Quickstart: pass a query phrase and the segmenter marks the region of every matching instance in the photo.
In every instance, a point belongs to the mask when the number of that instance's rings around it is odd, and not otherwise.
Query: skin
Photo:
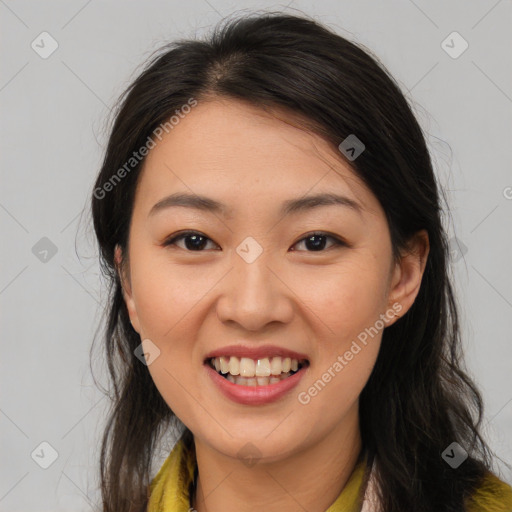
[[[265,511],[301,510],[323,512],[336,500],[354,468],[361,446],[358,418],[358,399],[376,361],[382,334],[381,330],[306,406],[298,401],[299,392],[308,390],[349,348],[360,332],[371,326],[396,303],[401,307],[400,317],[408,311],[418,293],[428,254],[428,235],[420,231],[397,263],[393,260],[389,230],[381,204],[344,161],[323,139],[238,100],[218,99],[200,103],[149,152],[138,185],[130,229],[129,266],[121,270],[123,255],[118,246],[116,256],[130,319],[141,340],[150,339],[161,353],[147,368],[167,404],[194,434],[199,472],[194,508],[198,511]],[[209,351],[245,340],[249,345],[273,344],[308,354],[310,365],[299,386],[275,403],[255,406],[236,404],[217,391],[202,364]],[[175,191],[209,196],[228,205],[227,216],[181,207],[172,207],[148,217],[153,204]],[[324,206],[283,217],[278,211],[282,201],[326,191],[339,193],[359,203],[361,212],[337,205]],[[184,239],[164,247],[171,234],[188,229],[200,232],[209,240],[202,252],[187,250]],[[338,246],[328,237],[324,251],[314,251],[303,239],[317,229],[344,239],[349,246]],[[264,251],[253,263],[247,263],[235,250],[248,235],[254,238]],[[250,442],[261,457],[250,468],[237,453]]]

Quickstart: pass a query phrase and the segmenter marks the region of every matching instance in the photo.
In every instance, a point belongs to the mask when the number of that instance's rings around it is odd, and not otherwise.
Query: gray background
[[[371,48],[397,79],[409,98],[426,133],[441,183],[445,186],[453,214],[445,219],[450,236],[454,236],[453,268],[462,310],[468,368],[482,388],[486,404],[485,430],[495,451],[507,462],[512,462],[512,271],[512,173],[511,0],[434,1],[294,1],[284,4],[259,1],[194,0],[184,1],[24,1],[0,0],[2,66],[0,74],[1,164],[0,211],[1,236],[0,312],[2,334],[0,425],[1,451],[0,511],[89,511],[98,497],[96,464],[107,401],[95,386],[89,368],[89,351],[104,299],[87,205],[106,141],[105,126],[110,107],[151,52],[167,40],[201,34],[220,19],[242,9],[281,9],[313,15],[345,36]],[[43,30],[49,32],[60,46],[45,60],[30,47]],[[448,55],[441,43],[455,30],[470,44],[467,50],[455,59]],[[95,376],[105,384],[101,350],[96,350]],[[47,441],[59,456],[46,470],[39,465],[51,462],[52,449],[40,443]],[[452,52],[461,50],[461,39],[447,39]],[[502,465],[502,477],[512,483],[512,472]],[[56,254],[42,252],[48,245],[47,237],[57,250]]]

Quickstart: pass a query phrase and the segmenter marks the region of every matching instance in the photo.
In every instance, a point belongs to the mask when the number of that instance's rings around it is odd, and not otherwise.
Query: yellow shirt
[[[192,512],[189,502],[189,488],[194,476],[196,462],[194,454],[186,449],[181,439],[175,446],[152,481],[150,487],[150,497],[147,512]],[[468,512],[512,512],[512,488],[492,474],[489,474],[482,485],[468,503]],[[365,468],[364,462],[357,465],[341,493],[333,504],[325,512],[360,512],[362,504],[359,491],[360,491],[364,478]]]

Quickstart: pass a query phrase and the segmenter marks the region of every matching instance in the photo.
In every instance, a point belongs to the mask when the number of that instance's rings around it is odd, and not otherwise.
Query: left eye
[[[302,239],[298,241],[295,245],[302,243],[306,244],[307,247],[311,248],[311,251],[306,252],[322,252],[325,248],[327,238],[333,241],[332,246],[342,246],[346,245],[343,241],[331,235],[321,232],[316,232],[308,235]]]
[[[214,243],[213,241],[201,233],[193,231],[185,232],[171,238],[164,242],[164,246],[178,245],[178,246],[186,250],[191,251],[202,252],[208,242]],[[315,232],[308,235],[294,244],[294,246],[304,243],[309,250],[306,252],[320,252],[324,250],[328,239],[332,240],[332,246],[342,246],[346,245],[343,241],[334,236],[321,232]],[[185,245],[184,247],[177,244],[177,242],[185,239]]]

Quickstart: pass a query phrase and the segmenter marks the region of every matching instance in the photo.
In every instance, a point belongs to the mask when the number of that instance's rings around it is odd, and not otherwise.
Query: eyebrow
[[[281,216],[285,216],[296,213],[307,211],[322,206],[327,206],[334,205],[346,207],[353,210],[361,216],[363,208],[359,203],[347,197],[332,193],[321,193],[313,195],[305,196],[300,198],[285,200],[282,204],[279,212]],[[173,207],[185,207],[227,216],[228,210],[226,205],[209,197],[185,193],[176,193],[168,196],[157,202],[151,209],[148,216],[152,216],[166,209]]]

